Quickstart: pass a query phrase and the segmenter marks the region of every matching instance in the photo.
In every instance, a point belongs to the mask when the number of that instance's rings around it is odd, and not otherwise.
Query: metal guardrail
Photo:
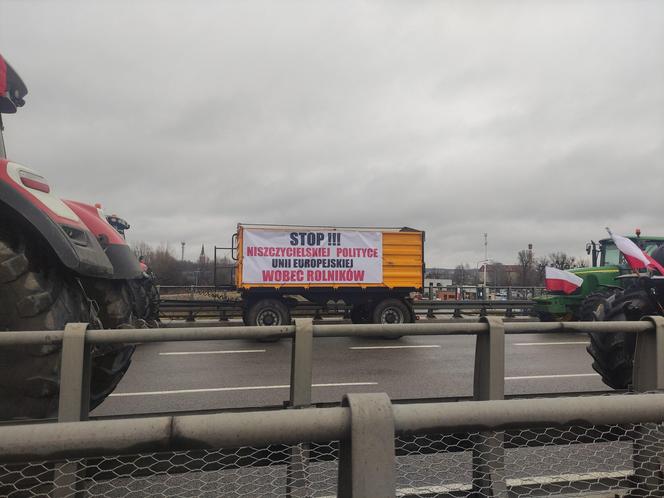
[[[116,330],[87,330],[87,324],[70,324],[62,331],[0,333],[0,346],[22,344],[62,344],[62,359],[59,423],[0,426],[0,490],[5,494],[47,489],[55,496],[73,496],[82,486],[91,493],[107,496],[117,492],[116,480],[129,491],[139,476],[151,492],[162,493],[153,481],[146,484],[145,476],[195,473],[220,472],[219,482],[233,481],[243,490],[247,481],[266,481],[290,496],[369,496],[473,494],[477,496],[500,496],[520,490],[543,491],[547,482],[560,491],[562,478],[573,491],[634,487],[652,494],[664,494],[664,487],[659,460],[664,451],[664,438],[656,425],[664,422],[664,394],[504,401],[505,334],[564,331],[637,334],[633,385],[637,393],[664,389],[664,317],[654,317],[638,322],[505,323],[496,317],[483,317],[479,323],[424,323],[393,325],[318,325],[310,319],[297,319],[292,326]],[[79,422],[88,418],[89,352],[94,345],[110,343],[275,338],[292,338],[290,409],[249,412]],[[343,337],[356,335],[382,337],[393,335],[477,335],[474,380],[474,402],[392,405],[385,394],[348,394],[340,408],[311,408],[313,337]],[[508,478],[507,469],[515,470],[514,461],[529,465],[543,456],[514,453],[537,445],[547,447],[553,444],[565,445],[572,471],[532,481],[532,476]],[[424,486],[415,486],[415,468],[433,460],[447,469],[439,485],[430,484],[436,477],[427,476]],[[469,455],[466,460],[445,460],[447,453]],[[579,467],[590,461],[600,462],[586,473]],[[632,456],[610,464],[616,452]],[[460,471],[461,482],[447,482]],[[310,479],[315,474],[324,485]],[[264,490],[254,495],[270,494]]]
[[[412,303],[415,311],[420,314],[426,313],[428,318],[435,318],[439,313],[451,314],[456,318],[461,318],[463,314],[475,314],[481,316],[486,316],[489,310],[496,311],[502,311],[506,317],[512,317],[518,314],[530,314],[535,302],[528,300],[442,300],[417,300]],[[162,318],[185,318],[189,321],[193,321],[197,318],[213,318],[222,321],[243,316],[243,306],[239,301],[206,299],[165,299],[160,300],[160,311]],[[335,316],[348,318],[352,306],[341,304],[330,304],[324,307],[314,303],[300,303],[291,313],[295,316],[313,316],[317,318]]]

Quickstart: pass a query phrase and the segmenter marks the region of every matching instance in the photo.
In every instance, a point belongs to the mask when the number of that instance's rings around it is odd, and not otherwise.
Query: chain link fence
[[[396,495],[413,497],[452,496],[495,496],[503,490],[513,496],[543,496],[592,493],[623,493],[631,490],[631,494],[648,495],[662,492],[662,462],[664,443],[664,427],[654,424],[562,427],[561,428],[519,429],[501,432],[400,436],[395,439],[396,463]],[[295,496],[328,497],[337,496],[338,442],[212,450],[179,451],[111,457],[34,462],[0,465],[0,495],[10,497],[46,496],[68,497],[81,496],[122,497],[168,496],[187,497],[272,497]]]

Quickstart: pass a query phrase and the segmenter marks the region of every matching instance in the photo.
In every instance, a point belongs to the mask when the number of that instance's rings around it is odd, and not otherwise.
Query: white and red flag
[[[657,269],[661,275],[664,275],[664,267],[647,254],[631,240],[623,236],[618,235],[614,235],[611,231],[607,229],[617,247],[624,256],[629,266],[636,272],[643,269]]]
[[[573,292],[581,286],[583,282],[582,278],[568,271],[547,266],[545,269],[545,285],[547,290],[552,291],[561,291],[568,295]]]

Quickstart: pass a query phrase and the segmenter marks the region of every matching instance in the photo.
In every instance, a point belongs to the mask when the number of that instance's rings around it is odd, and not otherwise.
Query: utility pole
[[[181,261],[184,261],[184,257],[185,245],[186,244],[185,241],[182,241],[181,244]]]
[[[484,232],[484,240],[485,258],[484,262],[483,281],[484,295],[485,293],[484,299],[486,299],[487,274],[488,256],[488,234]]]

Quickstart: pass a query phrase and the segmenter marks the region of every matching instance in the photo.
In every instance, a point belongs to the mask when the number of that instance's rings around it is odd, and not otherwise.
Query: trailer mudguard
[[[20,183],[19,171],[33,172],[29,168],[25,168],[0,158],[0,216],[12,223],[24,224],[44,239],[64,266],[81,275],[86,276],[113,278],[113,266],[96,239],[76,215],[54,196],[49,199],[47,192],[40,197],[32,193],[30,188]]]

